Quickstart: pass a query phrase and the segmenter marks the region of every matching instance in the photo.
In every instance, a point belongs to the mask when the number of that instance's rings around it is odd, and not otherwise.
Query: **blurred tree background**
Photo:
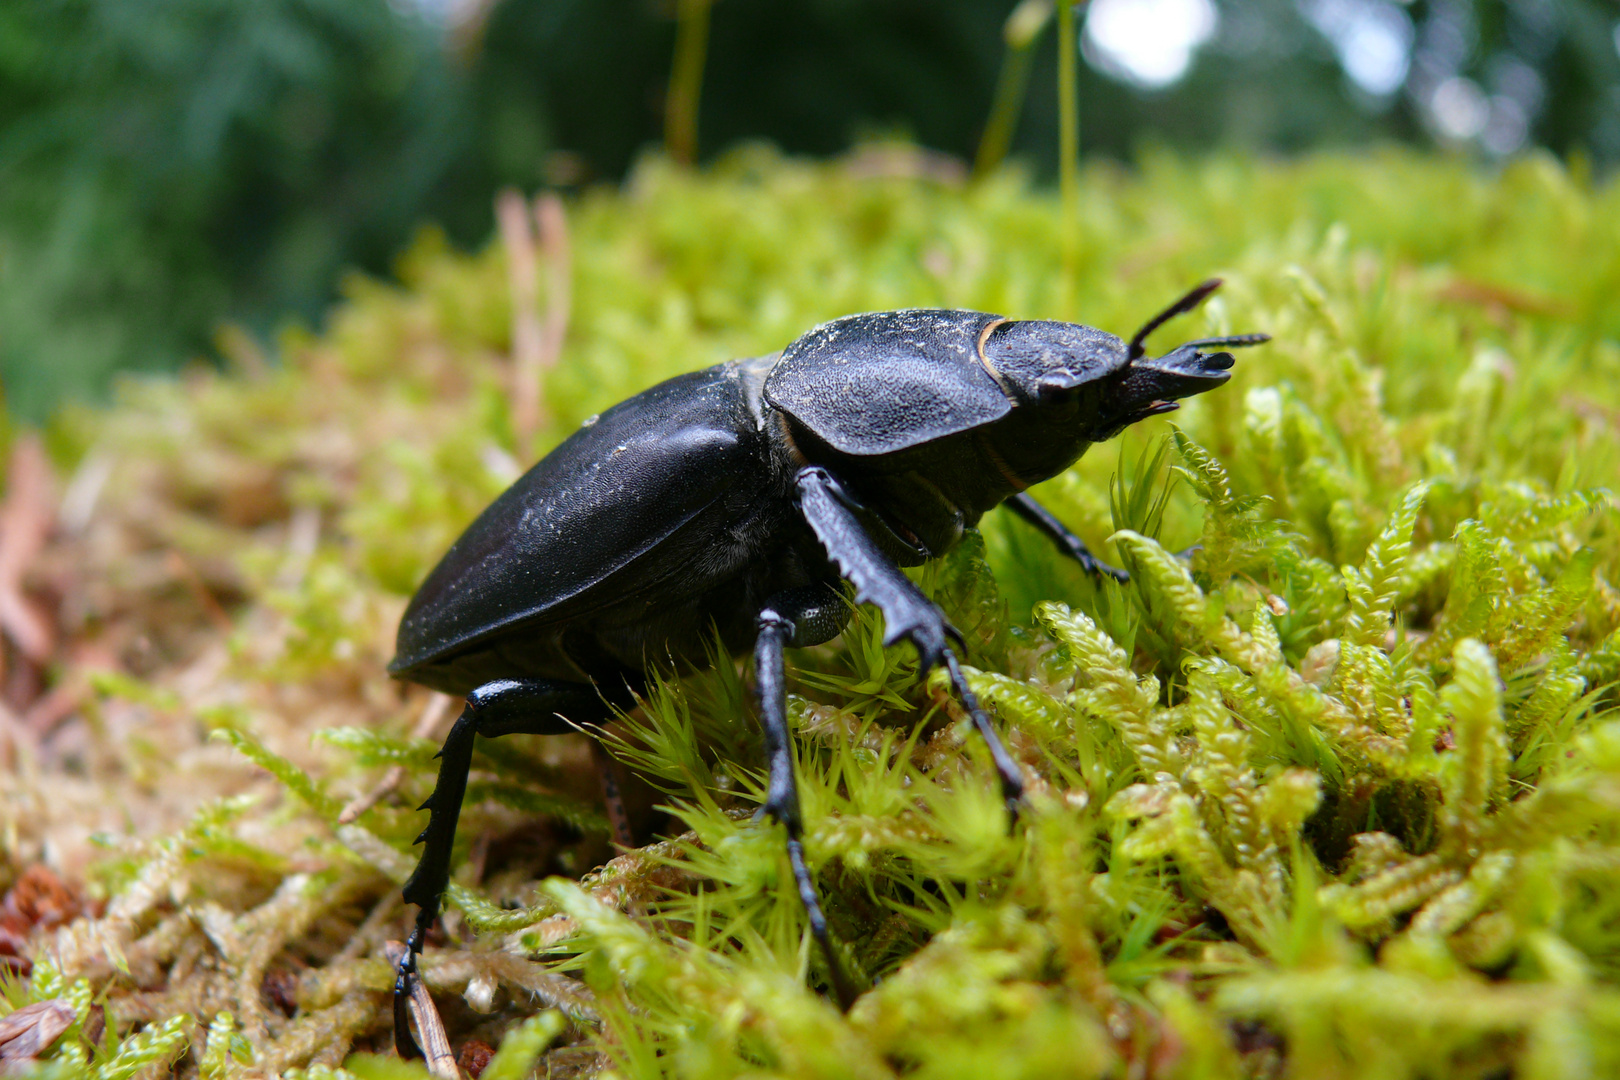
[[[970,163],[978,152],[998,91],[1024,105],[1007,133],[1011,153],[1043,178],[1056,172],[1057,117],[1051,0],[988,0],[9,0],[0,7],[0,378],[13,414],[40,418],[63,396],[101,393],[116,370],[163,371],[214,353],[221,326],[236,325],[261,338],[288,317],[317,321],[348,267],[380,274],[423,222],[437,222],[457,244],[478,245],[491,230],[491,195],[503,185],[568,187],[618,179],[664,134],[666,100],[679,32],[701,75],[695,157],[706,160],[741,140],[766,139],[793,153],[835,154],[866,137],[900,136]],[[1601,171],[1620,161],[1620,5],[1601,0],[1094,0],[1080,10],[1082,153],[1128,161],[1147,144],[1188,151],[1286,152],[1399,140],[1494,161],[1537,145]]]

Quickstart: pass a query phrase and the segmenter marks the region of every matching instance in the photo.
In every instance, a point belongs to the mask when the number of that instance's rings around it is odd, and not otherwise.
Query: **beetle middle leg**
[[[421,1056],[408,1027],[408,1001],[417,971],[416,962],[427,933],[437,917],[449,877],[453,842],[468,779],[475,737],[492,738],[510,734],[559,734],[576,730],[576,725],[606,719],[612,710],[596,687],[587,684],[535,679],[492,681],[476,688],[466,696],[464,708],[438,753],[441,763],[435,791],[419,809],[431,809],[429,823],[416,840],[425,845],[417,866],[402,890],[405,901],[420,908],[396,972],[394,1011],[396,1049],[401,1057]]]
[[[768,793],[760,813],[782,823],[787,833],[787,847],[794,880],[813,935],[827,962],[832,987],[842,1009],[848,1011],[856,998],[834,945],[815,885],[805,860],[802,841],[803,825],[786,713],[783,650],[785,645],[804,646],[819,644],[837,635],[848,621],[848,607],[842,595],[827,586],[813,586],[789,591],[773,598],[759,614],[755,656],[761,720],[769,761]]]
[[[1109,577],[1121,583],[1129,582],[1129,572],[1104,562],[1093,554],[1080,538],[1071,531],[1048,510],[1027,493],[1019,493],[1009,498],[1003,504],[1056,543],[1061,551],[1075,560],[1083,569],[1100,577]]]
[[[796,475],[800,511],[843,576],[856,586],[856,602],[871,602],[882,611],[886,624],[886,646],[906,637],[914,644],[924,671],[944,665],[960,702],[987,744],[1000,779],[1002,792],[1010,815],[1016,819],[1024,788],[1023,774],[1006,749],[966,681],[947,638],[962,642],[961,634],[948,623],[940,609],[913,584],[862,528],[853,508],[859,506],[827,469],[808,465]]]
[[[1024,492],[1005,500],[1004,504],[1055,542],[1061,551],[1077,561],[1084,570],[1102,577],[1108,577],[1122,584],[1130,582],[1130,572],[1106,563],[1094,555],[1084,543],[1043,506]],[[1174,553],[1178,559],[1189,560],[1202,548],[1202,544],[1194,544]]]

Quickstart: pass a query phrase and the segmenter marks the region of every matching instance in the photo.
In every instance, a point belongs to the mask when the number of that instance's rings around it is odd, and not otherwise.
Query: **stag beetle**
[[[421,858],[402,895],[420,909],[395,981],[395,1034],[402,1055],[417,1053],[406,1022],[418,954],[443,900],[475,736],[566,733],[632,706],[654,662],[692,669],[706,665],[714,632],[733,656],[754,648],[761,720],[769,759],[768,795],[760,812],[784,825],[794,881],[842,1005],[852,1001],[803,852],[801,816],[785,712],[783,647],[823,644],[841,632],[851,612],[842,581],[884,614],[887,645],[908,638],[926,671],[943,664],[960,702],[989,747],[1008,806],[1016,811],[1023,779],[964,680],[950,642],[961,638],[936,606],[899,570],[942,555],[991,508],[1005,503],[1092,572],[1124,580],[1024,491],[1070,466],[1091,444],[1227,381],[1232,354],[1202,349],[1258,345],[1266,334],[1192,340],[1157,358],[1147,358],[1144,339],[1166,320],[1193,309],[1221,283],[1210,279],[1153,318],[1128,342],[1092,327],[1053,321],[1017,321],[973,311],[916,309],[847,316],[819,326],[774,355],[729,362],[665,381],[592,418],[497,498],[453,545],[411,600],[400,624],[391,675],[465,698],[464,708],[444,743]]]

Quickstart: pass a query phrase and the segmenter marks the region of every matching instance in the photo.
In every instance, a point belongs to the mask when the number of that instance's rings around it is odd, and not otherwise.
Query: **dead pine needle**
[[[50,620],[23,591],[23,577],[44,548],[55,519],[55,509],[51,496],[51,469],[39,436],[29,431],[13,441],[4,503],[0,505],[0,629],[25,658],[38,666],[50,661],[55,642],[55,631]]]
[[[351,824],[395,790],[407,775],[403,765],[392,765],[376,785],[344,806],[336,820],[339,825]],[[453,701],[449,695],[433,692],[411,732],[411,737],[416,740],[430,738],[450,711]]]
[[[528,455],[542,420],[542,384],[545,371],[556,364],[567,330],[570,301],[570,256],[565,207],[556,193],[541,193],[531,205],[518,190],[505,189],[498,195],[496,205],[498,227],[506,253],[511,307],[512,422],[519,455]],[[540,261],[544,261],[547,293],[543,320],[539,305]]]
[[[537,376],[542,364],[542,327],[538,307],[538,263],[535,237],[530,221],[529,204],[521,192],[509,188],[501,191],[496,200],[496,220],[506,255],[511,308],[511,340],[512,420],[521,447],[539,425],[540,391]]]
[[[544,192],[535,198],[534,213],[547,273],[547,297],[541,349],[538,356],[538,370],[532,373],[537,388],[544,373],[558,364],[567,333],[572,299],[572,259],[566,209],[561,197],[554,192]]]

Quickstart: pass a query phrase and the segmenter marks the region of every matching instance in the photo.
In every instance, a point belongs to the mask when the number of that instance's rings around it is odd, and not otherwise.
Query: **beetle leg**
[[[401,1058],[421,1056],[408,1027],[408,1002],[417,973],[417,960],[427,933],[437,917],[448,882],[454,837],[470,769],[474,739],[480,735],[491,738],[515,733],[558,734],[575,730],[574,724],[604,719],[610,710],[595,686],[546,680],[496,680],[480,686],[466,696],[464,708],[440,750],[441,767],[434,792],[418,809],[431,809],[429,823],[416,840],[425,845],[417,866],[403,888],[404,900],[420,908],[397,971],[394,992],[395,1044]]]
[[[783,650],[786,644],[806,645],[828,640],[847,622],[847,609],[841,596],[823,586],[786,593],[773,599],[759,615],[755,656],[761,720],[769,759],[769,789],[760,813],[781,823],[787,831],[787,847],[795,883],[813,935],[827,962],[832,987],[842,1009],[848,1011],[856,998],[834,944],[816,888],[805,860],[802,841],[803,825],[786,714]]]
[[[600,777],[604,800],[604,806],[609,822],[614,843],[627,851],[636,847],[634,833],[619,785],[616,764],[612,757],[598,740],[592,739],[590,744],[593,762]]]
[[[800,510],[843,576],[856,585],[856,602],[871,602],[883,612],[886,624],[886,646],[904,637],[913,642],[924,670],[945,665],[957,695],[990,749],[1010,815],[1016,818],[1024,786],[1021,770],[1004,747],[961,672],[946,637],[962,641],[960,633],[947,622],[939,608],[921,592],[863,530],[852,508],[858,505],[827,470],[815,465],[802,468],[796,476]]]
[[[1004,504],[1054,541],[1064,553],[1075,559],[1085,571],[1112,578],[1122,584],[1130,582],[1129,572],[1104,562],[1091,553],[1084,543],[1033,498],[1023,492],[1008,499]],[[1174,553],[1177,558],[1188,562],[1202,547],[1202,543],[1196,543]]]
[[[1019,493],[1006,500],[1005,505],[1056,543],[1062,552],[1077,561],[1084,570],[1100,577],[1108,577],[1121,583],[1129,582],[1128,571],[1110,565],[1097,558],[1078,537],[1036,500],[1026,493]]]

